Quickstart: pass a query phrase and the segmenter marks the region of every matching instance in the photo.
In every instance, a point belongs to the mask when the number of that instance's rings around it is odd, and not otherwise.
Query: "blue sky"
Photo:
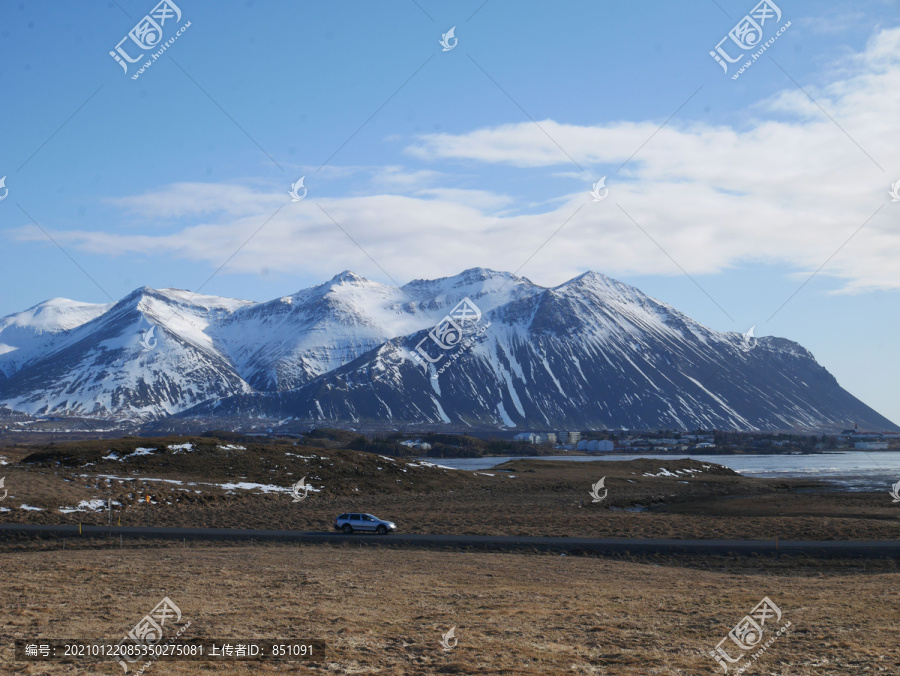
[[[739,0],[622,3],[602,2],[461,1],[176,3],[183,16],[163,25],[164,41],[191,22],[151,67],[132,80],[142,59],[125,73],[109,54],[156,2],[80,2],[76,11],[53,1],[0,2],[0,170],[10,194],[0,203],[0,316],[57,296],[96,302],[119,298],[138,286],[175,287],[259,300],[286,295],[348,269],[383,282],[449,275],[475,265],[513,271],[552,286],[591,268],[635,285],[715,329],[784,336],[802,343],[847,389],[895,421],[900,421],[896,351],[900,206],[887,194],[900,172],[900,4],[895,0],[778,2],[782,17],[763,26],[764,42],[790,22],[759,60],[733,80],[741,59],[725,74],[709,53],[756,4]],[[587,190],[604,175],[609,197],[595,204]],[[287,190],[302,175],[309,194],[292,204]],[[456,47],[443,52],[438,40],[455,25]]]

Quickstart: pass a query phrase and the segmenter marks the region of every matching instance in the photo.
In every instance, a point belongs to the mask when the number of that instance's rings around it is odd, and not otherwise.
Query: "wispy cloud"
[[[793,85],[755,107],[741,128],[685,122],[666,125],[618,175],[608,169],[609,199],[595,205],[588,196],[589,182],[544,201],[540,213],[522,213],[532,207],[528,197],[452,187],[455,160],[493,165],[546,168],[549,176],[568,172],[569,159],[531,122],[476,129],[464,134],[432,134],[419,137],[407,150],[411,157],[442,164],[436,169],[390,166],[334,170],[336,175],[352,176],[337,197],[317,197],[313,189],[305,202],[288,205],[233,258],[224,272],[291,271],[300,263],[312,274],[329,275],[341,267],[380,277],[369,258],[315,206],[317,201],[388,273],[399,279],[450,274],[474,265],[514,271],[581,205],[585,207],[521,272],[544,284],[558,283],[588,268],[614,274],[681,274],[673,259],[691,275],[712,274],[749,260],[786,264],[803,276],[830,258],[881,204],[889,203],[818,273],[842,279],[845,291],[900,288],[900,204],[890,204],[887,191],[900,172],[900,29],[880,30],[861,53],[844,58],[825,86],[802,85],[845,131]],[[126,213],[161,218],[192,217],[203,221],[166,234],[125,234],[96,231],[52,232],[54,239],[81,250],[108,256],[142,252],[219,265],[286,199],[286,192],[231,184],[190,183],[115,201]],[[618,122],[590,127],[543,119],[541,126],[584,166],[618,166],[658,128],[659,120]],[[668,257],[616,207],[618,202],[664,250]],[[25,229],[18,232],[20,238],[41,239],[42,234]],[[885,174],[859,147],[876,157]]]
[[[866,13],[857,11],[833,12],[826,15],[810,16],[799,18],[796,22],[798,26],[808,30],[813,34],[822,35],[833,35],[846,32],[850,30],[857,29],[866,24],[869,19]]]

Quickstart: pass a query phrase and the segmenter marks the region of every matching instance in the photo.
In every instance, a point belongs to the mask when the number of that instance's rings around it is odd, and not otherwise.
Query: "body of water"
[[[821,479],[838,485],[844,489],[860,491],[890,490],[891,486],[900,480],[900,452],[881,452],[848,451],[823,454],[789,455],[657,455],[653,454],[578,456],[544,456],[540,458],[518,456],[479,458],[468,458],[420,459],[448,467],[467,470],[486,470],[509,460],[532,459],[559,460],[578,462],[602,460],[607,461],[626,461],[641,458],[667,460],[690,457],[694,459],[726,466],[746,476],[764,478],[788,478]]]

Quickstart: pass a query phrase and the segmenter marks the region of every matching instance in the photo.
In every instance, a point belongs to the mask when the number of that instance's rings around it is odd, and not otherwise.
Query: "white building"
[[[399,443],[402,445],[420,450],[425,451],[431,450],[432,445],[419,439],[415,440],[406,440]]]
[[[608,440],[582,440],[577,443],[577,450],[592,452],[611,451],[614,449],[613,442]]]
[[[539,433],[525,432],[514,435],[514,440],[533,444],[545,444],[543,443],[555,444],[557,440],[556,433],[545,433],[547,434]]]
[[[855,442],[854,447],[859,450],[884,450],[888,448],[887,442],[879,442],[870,441],[866,442]]]
[[[578,443],[581,438],[581,432],[568,431],[570,432],[563,432],[559,434],[560,440],[565,439],[565,443],[573,446]]]

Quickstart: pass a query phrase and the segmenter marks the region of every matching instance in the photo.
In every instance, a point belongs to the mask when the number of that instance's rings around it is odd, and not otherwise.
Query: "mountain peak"
[[[589,270],[581,274],[556,287],[558,289],[568,286],[614,287],[629,288],[634,288],[615,279],[594,271]]]
[[[416,289],[425,288],[444,287],[448,288],[455,287],[462,287],[468,285],[477,285],[483,282],[498,280],[508,281],[530,281],[524,278],[520,278],[511,273],[479,267],[475,267],[464,270],[456,275],[432,279],[415,279],[406,284],[404,288]]]
[[[139,305],[141,301],[148,297],[156,298],[159,297],[157,291],[147,286],[142,286],[133,290],[115,303],[115,308],[132,307]]]
[[[649,297],[637,288],[615,279],[593,271],[588,271],[552,289],[558,292],[572,291],[593,293],[609,298],[617,298],[624,301],[643,301]]]
[[[605,275],[591,270],[589,270],[568,281],[570,283],[580,281],[590,282],[595,281],[607,281],[611,279]]]
[[[457,276],[466,279],[472,279],[485,280],[497,277],[510,278],[515,277],[512,273],[501,271],[496,271],[490,268],[475,267],[464,270]]]
[[[42,331],[51,331],[71,329],[101,314],[110,308],[113,304],[98,304],[81,302],[60,297],[56,297],[37,304],[23,311],[0,319],[0,329],[9,326],[17,326],[30,327]]]
[[[370,281],[349,270],[344,270],[344,271],[335,276],[330,280],[329,284],[341,284],[345,283],[352,284]]]

